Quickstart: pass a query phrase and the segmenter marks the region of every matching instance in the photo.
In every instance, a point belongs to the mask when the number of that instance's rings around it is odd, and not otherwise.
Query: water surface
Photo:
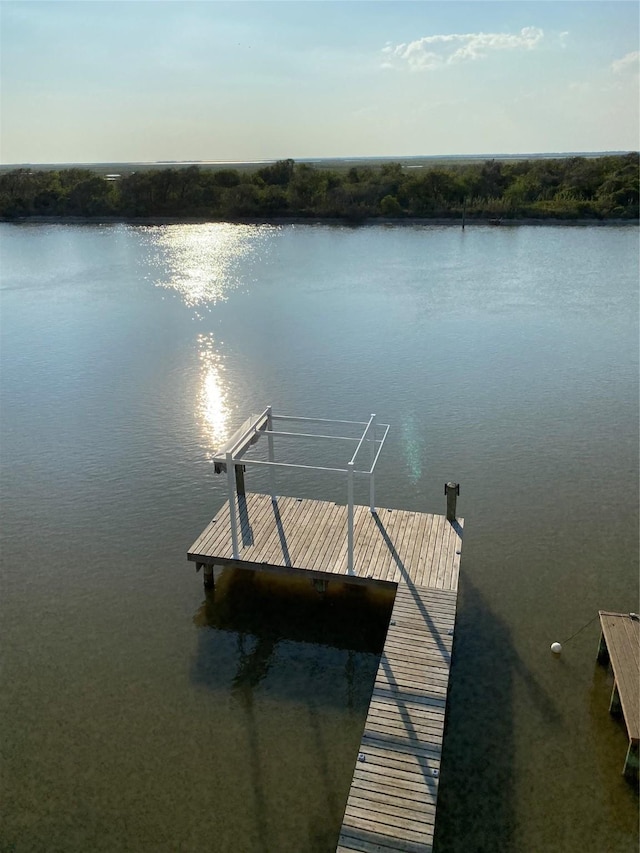
[[[2,267],[0,411],[2,470],[2,849],[25,851],[135,850],[328,851],[334,848],[390,604],[385,598],[336,590],[323,599],[309,586],[224,575],[207,598],[185,551],[224,500],[225,484],[209,463],[215,446],[251,412],[272,404],[276,412],[364,420],[373,412],[393,426],[376,478],[379,505],[443,512],[443,482],[458,479],[466,528],[436,842],[439,851],[637,851],[637,793],[620,778],[627,736],[607,713],[611,677],[595,665],[598,609],[638,611],[638,240],[636,228],[349,228],[206,225],[149,227],[4,226],[0,228]],[[280,493],[345,501],[346,485],[329,477],[289,475],[278,480]],[[587,625],[553,660],[548,646]],[[251,471],[249,488],[268,485]]]

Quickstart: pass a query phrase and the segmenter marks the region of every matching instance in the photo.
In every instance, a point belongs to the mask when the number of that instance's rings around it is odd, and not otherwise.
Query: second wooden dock
[[[624,775],[637,777],[639,764],[640,718],[640,622],[637,614],[599,611],[601,634],[598,656],[599,663],[611,663],[614,679],[609,711],[613,714],[622,714],[629,739],[629,744],[623,769]]]

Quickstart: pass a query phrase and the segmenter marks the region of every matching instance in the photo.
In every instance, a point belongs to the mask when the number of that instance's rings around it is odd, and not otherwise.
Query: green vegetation
[[[639,153],[596,157],[571,156],[563,158],[451,163],[418,169],[393,161],[374,166],[360,165],[344,169],[321,168],[289,159],[249,170],[227,168],[215,170],[194,165],[133,172],[110,180],[89,169],[36,170],[22,168],[0,174],[0,217],[10,220],[32,217],[67,217],[133,219],[161,217],[233,221],[287,218],[339,219],[354,222],[376,219],[437,218],[461,218],[464,210],[467,218],[606,219],[637,219],[639,214]]]

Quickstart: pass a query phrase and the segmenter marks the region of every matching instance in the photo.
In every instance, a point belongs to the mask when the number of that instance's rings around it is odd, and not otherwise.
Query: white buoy
[[[562,646],[559,642],[555,642],[551,644],[551,650],[554,654],[558,654],[559,655],[562,651]]]

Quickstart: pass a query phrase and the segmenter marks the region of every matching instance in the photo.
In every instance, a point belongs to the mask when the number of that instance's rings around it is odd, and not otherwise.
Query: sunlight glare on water
[[[209,307],[228,298],[229,293],[247,282],[246,275],[256,251],[260,247],[262,258],[265,248],[263,244],[266,232],[274,230],[270,227],[215,223],[211,224],[172,225],[159,227],[152,226],[145,229],[145,238],[149,252],[148,261],[152,271],[147,275],[156,286],[176,291],[188,306],[192,307],[205,305]]]
[[[202,367],[202,382],[199,395],[199,412],[204,432],[213,449],[223,441],[229,432],[228,423],[230,410],[228,392],[225,375],[225,368],[222,356],[216,347],[216,343],[212,334],[200,334],[198,338],[199,355]]]

